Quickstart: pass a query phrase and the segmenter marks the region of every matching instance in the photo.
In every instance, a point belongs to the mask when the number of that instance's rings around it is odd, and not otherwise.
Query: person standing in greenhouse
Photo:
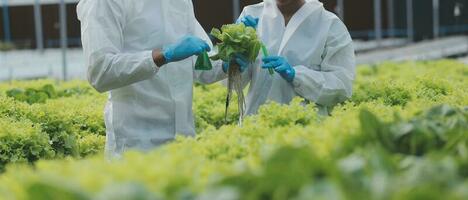
[[[244,72],[244,85],[250,84],[249,92],[246,101],[247,106],[246,114],[255,114],[261,105],[269,101],[288,103],[296,96],[304,98],[306,102],[313,102],[317,104],[320,114],[328,115],[333,106],[348,99],[352,94],[353,81],[355,77],[355,57],[351,37],[345,26],[337,16],[325,10],[322,4],[316,0],[264,0],[264,2],[245,7],[238,21],[257,29],[258,33],[271,55],[264,58]],[[274,69],[277,73],[271,77],[267,69]]]
[[[81,0],[77,7],[77,14],[81,23],[83,48],[87,61],[89,82],[98,92],[110,92],[108,102],[105,109],[105,120],[107,136],[106,147],[106,157],[111,158],[118,158],[124,152],[130,149],[147,151],[174,139],[177,133],[187,136],[195,136],[195,131],[192,110],[193,83],[194,79],[203,83],[212,83],[227,77],[222,68],[222,63],[215,63],[214,70],[201,72],[194,70],[194,56],[210,49],[211,44],[208,36],[195,18],[192,1],[188,0]]]

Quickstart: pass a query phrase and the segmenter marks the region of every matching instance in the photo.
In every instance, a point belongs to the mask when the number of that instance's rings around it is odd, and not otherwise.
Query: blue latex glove
[[[295,70],[288,62],[284,57],[278,56],[268,56],[262,59],[263,63],[262,68],[267,69],[271,68],[275,70],[278,73],[286,80],[289,82],[293,81],[295,77]]]
[[[241,73],[243,72],[248,68],[249,64],[248,60],[243,56],[239,54],[234,56],[235,61],[240,67]],[[228,72],[230,63],[224,62],[223,63],[223,70],[226,74]]]
[[[211,49],[209,45],[204,41],[196,36],[189,35],[184,37],[174,44],[168,46],[163,49],[163,53],[164,57],[165,58],[167,63],[179,61],[185,59],[194,55],[198,55],[204,52],[205,51],[210,51]]]
[[[245,26],[254,28],[255,30],[257,27],[259,22],[259,18],[254,17],[250,15],[248,15],[244,17],[238,19],[237,23],[243,23]]]

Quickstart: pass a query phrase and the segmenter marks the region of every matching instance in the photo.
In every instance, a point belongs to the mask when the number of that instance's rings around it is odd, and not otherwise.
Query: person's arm
[[[352,40],[342,21],[337,21],[330,29],[330,34],[327,39],[325,49],[322,56],[323,60],[319,67],[320,71],[304,66],[295,66],[295,77],[292,83],[296,92],[301,96],[320,105],[327,106],[333,106],[350,98],[352,95],[353,82],[355,77],[355,58],[354,49],[352,45]]]
[[[167,64],[167,61],[162,50],[160,49],[156,49],[152,51],[152,57],[154,62],[158,67],[162,67],[163,65]]]
[[[150,50],[129,53],[123,52],[123,31],[126,21],[126,9],[130,9],[123,3],[126,1],[114,0],[83,0],[78,7],[78,16],[81,22],[83,48],[88,69],[88,79],[91,85],[99,92],[104,92],[127,86],[131,84],[151,78],[156,74],[159,68],[155,63],[156,60],[161,66],[165,62],[159,51]]]

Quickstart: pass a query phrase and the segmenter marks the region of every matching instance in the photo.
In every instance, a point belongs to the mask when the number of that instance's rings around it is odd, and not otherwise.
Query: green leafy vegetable
[[[108,96],[93,91],[89,84],[83,81],[63,82],[59,84],[51,80],[18,81],[0,84],[0,168],[6,165],[6,171],[0,174],[0,199],[116,199],[292,199],[297,200],[320,199],[360,199],[395,200],[446,199],[468,200],[468,107],[468,65],[449,60],[440,61],[385,63],[373,66],[358,67],[354,88],[354,95],[350,102],[335,106],[330,117],[319,117],[314,104],[303,106],[303,100],[298,98],[288,105],[273,103],[261,107],[257,115],[246,118],[242,127],[223,125],[225,87],[219,84],[194,86],[194,109],[197,137],[180,137],[175,141],[148,153],[129,152],[121,160],[109,162],[99,155],[84,159],[79,158],[103,152],[105,140],[103,109]],[[5,92],[15,88],[24,91],[28,88],[38,89],[47,84],[53,84],[59,97],[55,99],[49,99],[44,103],[29,104],[7,96]],[[229,120],[234,121],[238,116],[231,107]],[[69,136],[75,136],[75,146]]]
[[[72,88],[66,89],[62,91],[56,91],[55,87],[51,84],[47,84],[39,88],[14,88],[5,92],[7,96],[19,101],[25,102],[32,105],[38,103],[43,104],[49,99],[56,99],[62,97],[67,97],[75,95],[87,94],[89,91],[85,88]]]
[[[432,108],[409,121],[404,121],[397,115],[394,122],[386,123],[380,121],[377,116],[366,110],[361,111],[360,118],[364,138],[377,140],[384,147],[390,151],[398,153],[414,155],[420,156],[435,150],[439,150],[453,151],[458,147],[458,143],[467,140],[466,130],[468,130],[468,125],[467,118],[468,112],[458,108],[452,107],[448,105],[441,105]]]
[[[229,106],[232,96],[234,90],[237,93],[239,114],[239,124],[242,125],[245,107],[245,97],[244,99],[242,80],[240,66],[238,66],[236,62],[232,62],[236,56],[244,57],[250,62],[254,62],[257,58],[262,45],[262,44],[257,35],[256,30],[250,27],[247,27],[243,24],[231,24],[222,26],[221,30],[214,28],[211,33],[211,34],[221,42],[217,45],[218,54],[212,57],[213,60],[222,60],[230,64],[228,72],[228,93],[226,98],[225,121],[227,120]]]
[[[226,62],[230,62],[235,55],[239,54],[247,58],[250,62],[254,62],[258,56],[260,50],[262,45],[257,35],[256,30],[250,27],[247,27],[243,24],[230,24],[222,26],[221,30],[214,28],[211,33],[214,37],[221,41],[221,43],[217,44],[218,54],[212,57],[213,60],[222,60]]]

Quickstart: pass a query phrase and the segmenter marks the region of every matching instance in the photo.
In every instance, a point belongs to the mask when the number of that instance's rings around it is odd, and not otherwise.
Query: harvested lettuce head
[[[247,58],[250,62],[254,62],[258,55],[261,48],[261,42],[258,37],[255,28],[247,27],[243,24],[231,24],[222,26],[221,30],[214,28],[210,34],[220,41],[216,46],[218,50],[218,54],[212,57],[213,60],[222,60],[229,63],[235,54],[240,54]]]
[[[256,59],[262,46],[262,44],[258,37],[255,28],[247,27],[243,24],[231,24],[222,26],[221,30],[214,28],[210,34],[221,42],[216,45],[218,53],[210,58],[214,60],[221,60],[229,64],[228,72],[228,93],[226,98],[225,121],[227,122],[228,109],[234,91],[237,95],[239,116],[239,124],[242,125],[245,108],[245,100],[243,92],[242,81],[240,66],[235,62],[230,62],[236,59],[233,57],[241,56],[245,58],[250,62],[253,63]]]

